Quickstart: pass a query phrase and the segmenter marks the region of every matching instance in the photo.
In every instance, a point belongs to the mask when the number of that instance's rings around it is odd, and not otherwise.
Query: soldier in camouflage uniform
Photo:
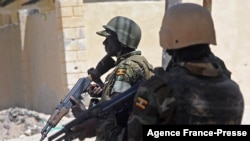
[[[109,100],[114,96],[120,93],[125,91],[135,84],[141,80],[145,80],[153,76],[153,66],[147,61],[145,57],[141,55],[141,51],[136,50],[140,41],[141,37],[141,30],[139,26],[132,20],[128,18],[120,16],[118,16],[111,19],[108,24],[103,26],[105,30],[96,33],[107,38],[103,42],[106,51],[109,56],[117,58],[116,62],[116,66],[111,73],[107,76],[106,81],[103,88],[101,88],[97,85],[93,85],[93,87],[89,87],[88,91],[91,96],[96,97],[101,96],[101,102]],[[103,131],[98,129],[96,134],[94,127],[97,126],[96,119],[91,119],[81,126],[75,128],[77,131],[80,127],[82,131],[84,130],[82,135],[78,138],[83,139],[86,137],[90,137],[96,135],[96,140],[103,140],[102,133]],[[127,122],[128,116],[128,112],[125,112],[110,118],[110,119],[116,121],[116,125],[120,127],[125,127]],[[104,120],[99,122],[102,123],[106,121]]]
[[[244,100],[238,84],[230,78],[230,74],[223,62],[211,52],[209,44],[216,45],[215,31],[212,18],[210,14],[206,9],[199,5],[190,3],[182,3],[173,6],[167,10],[164,16],[160,33],[160,45],[165,48],[172,57],[172,62],[170,67],[165,71],[152,77],[140,86],[135,97],[133,109],[129,118],[127,128],[121,128],[114,125],[112,119],[101,126],[106,135],[106,140],[113,141],[123,140],[126,141],[142,141],[142,129],[143,125],[156,125],[179,124],[189,125],[198,124],[241,124],[244,108]]]

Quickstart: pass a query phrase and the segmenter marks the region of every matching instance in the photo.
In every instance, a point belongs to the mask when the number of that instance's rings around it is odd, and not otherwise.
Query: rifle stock
[[[74,86],[69,92],[65,98],[58,104],[55,110],[51,115],[43,129],[41,131],[42,136],[40,140],[41,141],[45,139],[48,133],[51,129],[51,128],[55,127],[58,123],[69,111],[72,105],[73,105],[71,101],[70,102],[70,97],[72,96],[76,99],[81,99],[81,94],[87,89],[91,82],[91,79],[87,77],[85,78],[80,78]]]
[[[94,118],[98,118],[105,119],[108,115],[112,114],[116,114],[125,110],[129,110],[130,111],[132,109],[133,101],[134,96],[139,86],[142,82],[143,81],[141,81],[132,86],[131,88],[124,92],[119,94],[108,101],[102,102],[91,108],[83,112],[80,116],[68,123],[59,131],[49,137],[48,136],[48,141],[54,141],[52,140],[59,141],[70,141],[78,137],[79,132],[73,132],[71,129],[71,128],[84,122],[89,119]]]

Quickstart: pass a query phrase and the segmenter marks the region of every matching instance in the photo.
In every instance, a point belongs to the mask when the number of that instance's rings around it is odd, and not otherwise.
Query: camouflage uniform
[[[222,60],[212,54],[209,45],[211,44],[216,45],[216,39],[213,21],[211,15],[208,10],[201,6],[193,3],[181,3],[170,7],[165,13],[163,19],[160,31],[160,46],[164,48],[170,53],[172,58],[171,65],[163,72],[152,77],[140,85],[135,96],[133,108],[128,121],[126,128],[116,126],[112,120],[108,120],[102,125],[106,140],[113,141],[143,141],[143,125],[160,125],[179,124],[186,125],[209,124],[222,124],[226,125],[233,124],[241,124],[244,108],[244,100],[238,84],[230,78],[230,73],[227,69]]]
[[[146,59],[142,56],[140,51],[134,51],[123,55],[118,58],[116,68],[107,76],[106,80],[108,80],[105,84],[102,95],[101,102],[104,101],[108,100],[114,96],[116,94],[120,94],[118,93],[123,92],[130,88],[131,86],[141,80],[145,80],[149,78],[153,75],[153,69],[152,65],[148,63]],[[115,117],[110,117],[109,120],[115,121],[115,125],[122,127],[126,126],[128,116],[128,112],[125,112],[118,115],[113,116]],[[108,120],[100,120],[100,125],[97,129],[97,135],[96,140],[105,140],[106,136],[105,132],[102,127],[105,125]]]
[[[152,65],[142,56],[140,51],[136,51],[137,48],[141,39],[141,30],[138,24],[134,21],[126,17],[120,16],[116,16],[109,21],[106,25],[103,25],[104,30],[96,32],[99,35],[105,37],[103,43],[106,53],[106,57],[103,58],[97,66],[104,66],[104,70],[102,69],[90,69],[89,72],[91,71],[95,74],[100,77],[101,72],[106,72],[106,69],[111,69],[108,66],[114,67],[113,64],[108,61],[112,56],[117,58],[115,65],[116,66],[111,74],[109,74],[103,86],[93,85],[88,90],[89,94],[96,98],[97,97],[101,96],[100,102],[103,102],[109,100],[116,95],[122,93],[130,88],[139,81],[148,79],[154,74]],[[78,138],[82,140],[87,137],[92,137],[96,135],[96,140],[106,140],[106,135],[102,133],[105,132],[102,127],[108,120],[113,120],[118,127],[125,127],[127,124],[128,116],[130,112],[129,110],[117,113],[112,117],[100,121],[100,127],[96,127],[98,123],[99,119],[93,118],[78,126],[83,133],[78,135]],[[90,103],[90,107],[95,105],[97,99],[92,99]],[[76,112],[78,107],[74,107]],[[104,62],[104,65],[101,64]],[[88,129],[87,131],[84,129]]]
[[[128,89],[134,84],[138,82],[140,80],[145,80],[152,76],[153,69],[152,65],[148,63],[146,59],[142,56],[140,51],[134,51],[127,54],[125,54],[118,58],[116,67],[111,74],[108,75],[106,79],[107,81],[104,88],[103,87],[102,101],[111,99],[109,98],[115,93],[119,93],[124,91]]]
[[[157,74],[141,85],[135,98],[133,110],[129,118],[127,129],[116,127],[113,124],[111,120],[105,123],[104,131],[107,137],[106,140],[115,141],[122,140],[137,141],[142,140],[142,125],[188,124],[241,124],[244,106],[244,103],[242,95],[238,85],[232,80],[230,78],[227,71],[219,60],[210,56],[210,58],[208,62],[192,63],[194,62],[182,62],[172,66],[165,72],[161,74]],[[213,67],[212,63],[216,65],[218,68]]]

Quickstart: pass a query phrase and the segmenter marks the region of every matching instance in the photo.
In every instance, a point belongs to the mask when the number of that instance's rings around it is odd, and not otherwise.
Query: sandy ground
[[[35,134],[37,135],[21,137],[13,139],[7,140],[8,141],[39,141],[41,137],[41,134]],[[249,105],[245,107],[245,112],[244,112],[242,124],[246,125],[250,125],[250,105]],[[85,139],[85,141],[95,141],[95,138],[87,138],[89,139]],[[53,134],[55,132],[51,132],[47,135],[49,136]],[[47,141],[47,139],[44,139],[44,141]],[[76,141],[79,139],[75,139],[75,141]]]

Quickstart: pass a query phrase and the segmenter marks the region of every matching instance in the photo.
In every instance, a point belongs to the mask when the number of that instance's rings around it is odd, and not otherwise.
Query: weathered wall
[[[53,0],[41,0],[34,4],[22,6],[23,3],[30,1],[31,0],[8,0],[6,1],[10,1],[10,3],[9,3],[3,7],[1,5],[0,10],[0,26],[7,24],[16,23],[20,22],[19,21],[18,14],[18,10],[23,9],[37,8],[38,9],[41,11],[50,11],[55,9]],[[1,1],[1,4],[7,0],[3,0]]]
[[[17,25],[1,26],[0,31],[0,109],[14,106],[18,106],[36,110],[45,113],[50,113],[73,85],[79,77],[84,77],[88,68],[95,66],[105,53],[102,43],[105,38],[96,35],[96,31],[103,30],[102,25],[106,24],[112,18],[119,15],[129,17],[133,19],[141,26],[142,32],[142,39],[138,49],[142,51],[143,55],[156,67],[161,65],[161,60],[162,50],[159,45],[159,31],[164,11],[165,4],[165,0],[155,1],[127,1],[119,2],[116,0],[108,2],[88,2],[82,3],[82,0],[59,0],[55,5],[55,10],[51,12],[44,12],[28,16],[27,22],[22,23],[26,28],[21,27]],[[212,14],[217,32],[217,46],[213,46],[212,50],[223,59],[228,67],[232,72],[232,77],[239,84],[244,95],[246,104],[250,104],[248,81],[250,76],[248,75],[249,69],[249,58],[247,57],[249,52],[248,44],[248,38],[250,38],[249,15],[246,11],[250,6],[248,0],[243,0],[240,2],[233,0],[229,0],[225,3],[224,1],[213,1],[212,8]],[[4,13],[0,18],[0,23],[11,23],[18,20],[8,15],[19,15],[3,11],[0,7],[0,12]],[[183,0],[183,2],[193,2],[202,4],[202,0]]]
[[[155,66],[161,66],[161,49],[159,45],[159,31],[164,11],[165,1],[142,1],[138,2],[134,1],[129,2],[110,2],[89,3],[85,3],[83,7],[85,12],[84,13],[85,20],[83,21],[86,28],[86,37],[87,41],[86,43],[88,50],[87,50],[89,55],[88,62],[88,66],[95,66],[96,62],[98,62],[105,53],[103,42],[105,38],[97,35],[96,32],[104,29],[102,26],[108,23],[110,19],[116,16],[125,16],[130,18],[137,22],[140,26],[142,31],[142,36],[141,41],[138,47],[138,50],[141,50],[143,55]]]
[[[0,27],[0,108],[2,109],[7,108],[11,106],[21,106],[22,104],[24,94],[22,93],[23,89],[21,61],[20,32],[19,26],[14,24],[10,24],[12,25],[7,25],[3,27]]]
[[[29,108],[43,112],[52,111],[56,104],[55,103],[60,101],[67,91],[66,86],[65,70],[64,61],[64,53],[62,48],[59,44],[60,41],[58,37],[58,29],[57,20],[55,12],[52,12],[45,15],[43,14],[36,14],[28,16],[26,26],[23,54],[24,56],[23,62],[24,61],[25,70],[23,72],[25,76],[25,82],[26,88],[24,105]]]
[[[132,2],[119,2],[87,3],[84,5],[85,13],[85,22],[87,34],[87,44],[90,59],[92,61],[87,63],[90,66],[96,62],[105,52],[102,45],[103,37],[96,35],[96,31],[103,30],[102,25],[106,24],[112,17],[119,15],[128,16],[138,22],[142,29],[142,40],[138,47],[143,53],[153,64],[155,66],[161,65],[161,49],[159,46],[158,32],[160,27],[164,6],[164,1],[136,2],[130,1]],[[247,96],[250,89],[248,86],[248,80],[250,80],[249,69],[250,71],[250,64],[249,66],[250,59],[247,57],[250,52],[248,38],[250,38],[250,27],[248,26],[250,22],[249,18],[250,14],[245,10],[250,8],[249,1],[247,0],[243,0],[240,2],[232,0],[228,0],[227,2],[221,1],[212,1],[212,14],[214,21],[217,39],[217,46],[211,46],[214,53],[223,59],[232,73],[232,77],[239,85],[244,95],[245,101],[246,104],[250,104],[250,97]],[[182,0],[182,2],[194,2],[202,5],[203,1],[201,0]]]
[[[59,43],[57,21],[55,12],[46,15],[42,14],[34,14],[28,17],[26,25],[26,29],[24,39],[24,44],[22,47],[21,40],[20,25],[7,25],[0,28],[0,64],[1,68],[0,79],[0,106],[2,110],[8,107],[18,106],[45,112],[54,110],[55,102],[59,102],[68,90],[65,75],[64,57],[64,53]]]
[[[232,77],[239,85],[244,95],[246,105],[250,105],[250,98],[249,94],[250,90],[249,84],[250,76],[249,72],[250,70],[250,61],[249,57],[250,50],[249,46],[250,46],[249,42],[250,34],[250,22],[249,18],[250,16],[249,12],[245,12],[250,8],[250,1],[246,0],[237,1],[231,0],[223,1],[217,0],[212,1],[212,14],[216,31],[217,41],[217,45],[211,47],[215,54],[222,58],[227,66],[232,72]],[[183,0],[183,2],[193,2],[197,3],[202,4],[202,0]]]
[[[226,2],[218,1],[214,1],[213,5],[212,14],[214,18],[215,22],[215,26],[217,31],[217,46],[212,49],[224,60],[228,67],[232,72],[232,77],[239,85],[244,95],[246,105],[250,105],[250,98],[249,94],[250,90],[249,84],[250,76],[249,71],[250,73],[250,58],[248,57],[250,52],[249,44],[250,32],[250,19],[249,21],[250,13],[246,10],[250,8],[250,1],[246,0],[236,1],[231,0]]]
[[[136,21],[141,25],[142,31],[148,31],[142,34],[142,40],[139,48],[149,60],[155,59],[154,65],[160,65],[161,55],[156,55],[146,51],[157,46],[159,52],[155,51],[156,54],[161,54],[161,50],[158,45],[158,27],[160,26],[161,18],[158,18],[152,21],[150,16],[146,16],[153,12],[156,17],[162,17],[164,5],[164,1],[160,2],[117,2],[111,3],[111,7],[105,3],[83,3],[79,0],[73,1],[59,1],[55,4],[56,8],[55,12],[51,12],[36,14],[32,13],[27,15],[23,14],[20,19],[21,32],[18,38],[22,38],[19,47],[21,55],[20,54],[19,62],[22,70],[19,71],[20,77],[20,91],[23,95],[19,98],[20,104],[19,106],[47,113],[50,113],[53,109],[72,87],[79,77],[85,77],[87,68],[96,66],[97,63],[105,53],[102,47],[103,38],[96,36],[95,32],[103,29],[102,25],[107,23],[111,18],[117,15],[121,15],[130,17]],[[6,101],[10,101],[11,97],[5,96]],[[140,10],[144,8],[149,9],[147,12]],[[5,107],[14,106],[9,104],[5,104]],[[104,10],[95,11],[96,8]],[[94,15],[106,15],[104,16],[92,16]],[[5,77],[1,81],[5,79],[10,79]],[[28,19],[24,19],[26,15]],[[146,39],[150,37],[150,41]]]

